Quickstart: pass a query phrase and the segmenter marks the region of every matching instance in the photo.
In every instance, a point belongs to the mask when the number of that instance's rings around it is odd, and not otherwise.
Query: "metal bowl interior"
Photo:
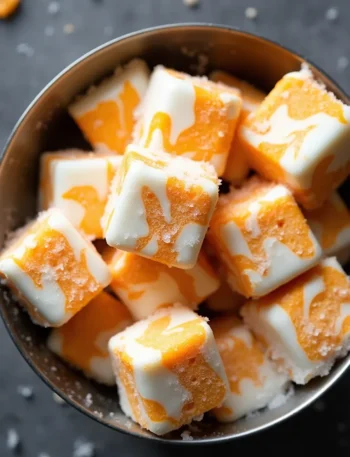
[[[122,64],[135,57],[142,57],[151,65],[162,64],[192,73],[204,66],[206,72],[216,69],[222,69],[245,79],[267,91],[287,72],[300,68],[303,58],[267,40],[242,32],[224,27],[195,24],[190,25],[167,26],[143,31],[117,39],[91,52],[66,69],[41,92],[24,114],[16,126],[3,154],[0,175],[0,241],[2,245],[6,233],[18,227],[35,214],[39,156],[42,151],[71,147],[90,148],[65,110],[68,103],[78,94]],[[98,421],[119,431],[145,438],[182,443],[181,430],[159,438],[142,429],[124,416],[119,407],[116,389],[101,386],[87,379],[51,354],[45,346],[47,331],[33,324],[25,313],[21,311],[5,290],[1,290],[0,309],[7,328],[19,350],[27,361],[49,386],[75,407]],[[190,444],[228,440],[251,434],[269,427],[298,412],[326,391],[344,372],[350,364],[350,355],[337,364],[327,377],[316,379],[304,387],[296,389],[296,393],[288,402],[276,409],[262,411],[257,415],[229,424],[219,424],[207,418],[190,431],[194,439]],[[310,65],[316,76],[343,101],[349,103],[349,99],[324,73]],[[84,400],[88,393],[92,394],[93,402],[90,407]],[[350,193],[344,188],[344,194],[350,202]]]

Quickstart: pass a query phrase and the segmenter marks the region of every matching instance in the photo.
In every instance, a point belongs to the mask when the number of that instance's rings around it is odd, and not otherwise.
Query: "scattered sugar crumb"
[[[57,394],[54,392],[52,396],[53,396],[53,399],[57,404],[62,405],[66,404],[65,400]]]
[[[247,19],[254,20],[258,17],[258,12],[257,8],[253,7],[247,7],[245,11],[245,16]]]
[[[340,56],[337,62],[337,67],[338,71],[344,71],[349,65],[349,59],[345,56]]]
[[[44,30],[45,37],[46,36],[53,36],[55,32],[55,28],[53,26],[49,25],[47,25]]]
[[[57,1],[53,1],[49,3],[48,8],[48,13],[52,15],[58,14],[61,9],[61,5]]]
[[[75,29],[75,28],[74,24],[70,23],[68,23],[64,25],[63,30],[64,34],[70,34],[74,33]]]
[[[196,7],[200,4],[200,0],[183,0],[184,5],[190,8],[192,8]]]
[[[324,401],[320,400],[319,400],[314,403],[313,407],[316,412],[322,412],[326,409],[326,405]]]
[[[19,448],[20,444],[20,439],[18,433],[15,429],[9,429],[7,432],[7,439],[6,444],[7,442],[7,448],[11,450],[15,450]]]
[[[17,45],[16,50],[18,54],[23,55],[30,58],[31,57],[34,55],[34,50],[29,44],[25,43],[21,43]]]
[[[95,446],[93,443],[89,442],[84,439],[78,439],[74,442],[74,446],[73,457],[94,457],[95,455]]]
[[[55,366],[51,366],[51,368],[50,368],[52,372],[57,372],[57,367]]]
[[[26,399],[31,399],[33,396],[33,387],[30,386],[20,385],[17,388],[17,390],[18,394],[19,394]]]
[[[93,403],[92,394],[90,393],[88,393],[85,398],[84,403],[87,408],[89,408]]]
[[[194,439],[191,434],[190,431],[187,430],[181,433],[181,437],[183,441],[193,441]]]
[[[335,21],[339,16],[339,12],[338,8],[334,7],[331,7],[326,11],[325,16],[326,20],[331,21]]]

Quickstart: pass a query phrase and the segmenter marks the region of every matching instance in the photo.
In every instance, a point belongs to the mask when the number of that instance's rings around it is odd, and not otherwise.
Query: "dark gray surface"
[[[32,99],[47,82],[68,64],[87,51],[111,38],[148,26],[185,21],[203,21],[229,24],[277,41],[308,57],[332,76],[346,91],[350,92],[350,67],[344,70],[336,69],[340,57],[350,58],[350,0],[329,1],[325,0],[202,0],[198,8],[190,10],[179,0],[59,0],[60,11],[54,15],[48,13],[49,0],[22,0],[23,6],[12,20],[0,23],[0,148],[2,148],[15,122]],[[30,369],[20,356],[0,322],[0,456],[5,457],[14,454],[6,448],[6,436],[8,428],[15,428],[19,433],[22,443],[21,456],[38,457],[41,452],[46,452],[52,457],[71,457],[76,438],[84,438],[95,443],[97,457],[147,455],[152,456],[193,454],[193,449],[171,447],[138,440],[119,434],[101,426],[67,406],[59,406],[53,401],[51,392]],[[262,455],[305,455],[328,452],[333,456],[350,456],[350,372],[322,400],[290,421],[258,436],[230,444],[217,446],[210,449],[218,454],[256,452]],[[33,385],[35,396],[31,401],[26,400],[16,392],[19,385]],[[260,11],[256,21],[246,20],[244,12],[247,6],[255,6]],[[332,6],[338,7],[339,19],[333,22],[325,20],[325,12]],[[17,46],[22,43],[29,45],[34,51],[32,57],[18,53]],[[72,24],[76,27],[73,34],[64,34],[64,24]],[[53,36],[46,36],[45,29],[49,26],[55,30]]]

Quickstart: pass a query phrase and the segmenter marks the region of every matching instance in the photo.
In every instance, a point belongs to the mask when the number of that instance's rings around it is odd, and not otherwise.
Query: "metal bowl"
[[[67,147],[88,147],[77,128],[66,112],[66,105],[78,94],[122,64],[135,57],[143,57],[151,66],[160,63],[177,69],[192,72],[222,69],[245,79],[268,92],[284,74],[299,68],[304,59],[292,52],[274,43],[253,35],[226,27],[196,24],[187,24],[154,28],[125,36],[110,42],[90,52],[64,70],[42,91],[25,112],[15,127],[2,156],[0,175],[0,241],[2,245],[6,233],[18,227],[35,214],[39,155],[45,150],[55,150]],[[1,290],[0,310],[7,328],[16,345],[29,364],[46,383],[69,403],[89,416],[114,429],[132,435],[155,440],[182,443],[181,431],[173,432],[165,437],[158,437],[142,429],[124,416],[119,407],[116,389],[103,387],[87,379],[51,354],[45,346],[47,331],[33,324],[25,313],[21,311],[5,290]],[[251,434],[272,426],[293,415],[308,405],[326,391],[345,371],[350,364],[350,355],[337,364],[328,376],[316,379],[303,387],[297,388],[294,396],[285,404],[274,410],[264,410],[257,415],[229,424],[219,424],[208,418],[197,424],[191,432],[194,439],[189,444],[229,440]],[[344,102],[349,103],[347,96],[330,79],[326,74],[310,64],[316,76]],[[92,405],[84,400],[89,392],[92,396]]]

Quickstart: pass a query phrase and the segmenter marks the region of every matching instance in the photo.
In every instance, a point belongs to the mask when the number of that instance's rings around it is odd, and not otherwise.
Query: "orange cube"
[[[20,0],[1,0],[0,3],[0,19],[4,19],[8,17],[14,13],[17,9],[20,3]]]
[[[104,212],[112,180],[118,167],[122,160],[121,156],[89,153],[77,150],[48,153],[41,155],[41,163],[39,205],[41,210],[45,210],[51,207],[59,208],[76,228],[80,229],[90,239],[102,238],[101,218]]]
[[[196,162],[189,159],[149,150],[133,145],[129,145],[113,183],[103,222],[106,241],[110,246],[138,254],[168,265],[186,269],[194,267],[207,229],[218,198],[218,180],[212,165],[202,162]]]
[[[117,382],[121,407],[124,413],[145,428],[158,435],[162,435],[189,423],[193,420],[201,420],[204,413],[222,404],[226,396],[228,387],[226,375],[216,345],[212,332],[206,320],[184,306],[175,306],[159,310],[147,319],[136,323],[111,339],[108,344],[117,378]]]
[[[86,94],[79,98],[69,106],[69,112],[86,138],[94,148],[102,151],[123,154],[126,146],[130,142],[135,125],[137,111],[148,87],[149,71],[145,62],[139,59],[134,59],[123,68],[118,68],[114,75],[104,80],[100,84],[89,89]]]
[[[304,384],[314,377],[327,375],[336,359],[345,355],[350,348],[350,281],[335,258],[328,258],[312,269],[265,297],[245,304],[241,312],[246,323],[268,348],[272,358],[279,362],[280,367],[285,369],[293,381],[299,384]]]
[[[281,185],[266,182],[254,176],[240,189],[232,189],[229,194],[221,196],[211,221],[208,239],[225,267],[228,282],[232,288],[246,297],[256,297],[265,295],[312,267],[321,259],[322,251],[301,212],[288,189]]]
[[[240,92],[242,97],[242,108],[237,127],[238,130],[239,127],[251,112],[255,112],[267,95],[250,84],[223,71],[215,71],[210,74],[210,79],[234,88]],[[242,142],[240,136],[236,133],[234,136],[227,161],[225,171],[222,177],[229,182],[235,185],[241,184],[248,175],[250,166],[248,161],[249,153],[244,142]]]
[[[142,110],[138,135],[136,133],[136,141],[142,146],[158,149],[162,149],[168,153],[185,156],[197,161],[206,161],[212,163],[220,177],[224,171],[225,166],[241,108],[241,98],[235,90],[209,81],[205,78],[194,77],[158,66],[152,74],[149,87]]]
[[[134,254],[109,248],[115,252],[111,256],[109,252],[102,256],[110,267],[112,277],[111,288],[123,301],[131,312],[135,319],[142,319],[147,317],[158,309],[176,303],[180,303],[194,309],[209,295],[213,293],[219,286],[219,279],[205,257],[205,253],[200,253],[197,264],[191,269],[185,270],[168,266]]]
[[[9,286],[22,302],[35,323],[45,326],[59,327],[69,320],[95,297],[110,283],[111,278],[108,268],[91,243],[82,236],[59,210],[53,209],[39,215],[38,219],[23,230],[23,232],[0,257],[0,276],[4,278]]]
[[[108,350],[108,342],[111,337],[122,331],[128,326],[132,324],[132,318],[128,310],[120,301],[103,291],[88,303],[86,307],[73,317],[70,321],[59,328],[52,330],[48,339],[48,346],[54,353],[73,366],[81,370],[90,378],[107,385],[114,385],[115,381],[115,376],[113,372]]]
[[[349,152],[350,134],[350,106],[345,105],[315,80],[308,68],[300,71],[287,74],[280,80],[255,112],[246,118],[239,130],[241,141],[245,143],[249,149],[249,159],[253,167],[262,175],[269,179],[283,183],[290,188],[298,202],[308,209],[320,207],[334,189],[338,187],[350,172],[350,156]]]
[[[213,319],[210,323],[229,382],[230,390],[222,406],[213,410],[213,414],[219,421],[230,422],[238,419],[248,414],[265,407],[275,399],[284,395],[288,382],[288,378],[285,374],[279,373],[250,331],[248,327],[234,316],[226,316]]]
[[[344,265],[350,260],[350,212],[346,205],[337,192],[334,192],[320,208],[310,211],[304,211],[305,216],[314,234],[321,246],[326,256],[336,256],[339,262]]]

